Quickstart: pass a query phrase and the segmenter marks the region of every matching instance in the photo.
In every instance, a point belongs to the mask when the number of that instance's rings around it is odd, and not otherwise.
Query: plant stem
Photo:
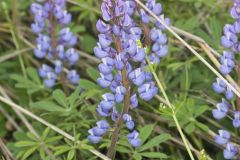
[[[188,142],[184,134],[177,118],[175,110],[175,106],[173,106],[170,102],[168,97],[164,89],[162,84],[158,78],[158,76],[157,76],[151,63],[148,58],[146,58],[149,66],[150,70],[154,77],[157,82],[157,84],[161,91],[164,97],[167,102],[168,105],[172,112],[172,116],[175,123],[180,134],[186,148],[189,155],[191,159],[192,160],[194,160],[193,154],[192,153]]]
[[[126,67],[125,65],[122,71],[121,70],[122,77],[122,81],[123,85],[126,89],[127,91],[125,96],[124,97],[124,104],[122,112],[119,118],[116,123],[116,126],[113,132],[111,140],[111,143],[107,153],[107,156],[112,159],[114,159],[115,153],[116,144],[118,139],[119,133],[122,127],[123,123],[123,115],[126,113],[128,113],[130,102],[130,88],[127,77],[127,72]],[[118,53],[121,53],[121,44],[119,36],[118,38],[117,36],[115,42],[116,48]]]

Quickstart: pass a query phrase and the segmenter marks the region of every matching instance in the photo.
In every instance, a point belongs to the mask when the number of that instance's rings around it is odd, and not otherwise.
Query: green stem
[[[154,77],[156,81],[158,86],[162,93],[164,97],[167,102],[168,105],[172,112],[172,116],[175,123],[182,139],[189,155],[191,159],[191,160],[195,160],[190,148],[189,144],[184,134],[177,118],[175,110],[175,106],[173,106],[170,102],[168,97],[164,89],[162,84],[158,78],[157,74],[156,74],[152,65],[147,56],[146,60],[147,58],[148,65],[150,69],[150,70]]]

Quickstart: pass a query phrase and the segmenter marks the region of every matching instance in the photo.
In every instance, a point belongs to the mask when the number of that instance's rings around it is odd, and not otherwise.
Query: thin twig
[[[2,151],[4,155],[7,160],[15,160],[15,157],[14,159],[13,155],[6,146],[1,138],[0,139],[0,148]]]
[[[12,125],[16,130],[21,131],[22,131],[22,130],[16,122],[9,114],[3,107],[4,106],[0,106],[0,111]]]

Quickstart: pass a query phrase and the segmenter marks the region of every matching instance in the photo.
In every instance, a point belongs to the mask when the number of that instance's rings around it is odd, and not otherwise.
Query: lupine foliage
[[[24,160],[49,159],[77,160],[84,159],[98,159],[96,155],[89,152],[93,148],[107,156],[107,154],[120,119],[122,124],[117,135],[115,159],[190,159],[172,118],[172,112],[161,99],[162,93],[150,71],[147,62],[151,63],[171,102],[176,108],[176,116],[188,141],[192,144],[198,159],[205,160],[208,156],[214,159],[240,159],[240,144],[239,131],[240,119],[239,100],[225,83],[218,78],[193,55],[160,24],[132,0],[68,0],[5,0],[0,6],[0,96],[9,96],[12,101],[64,131],[73,136],[75,140],[70,140],[66,137],[55,132],[50,128],[26,116],[29,123],[33,128],[35,132],[29,129],[18,115],[7,105],[0,102],[0,129],[1,140],[0,159],[8,154],[1,147],[4,143],[15,158]],[[239,0],[228,1],[222,0],[217,1],[213,0],[155,0],[141,0],[145,5],[170,26],[177,27],[202,38],[215,50],[221,55],[214,55],[221,65],[217,69],[224,75],[230,75],[235,81],[239,83],[239,48],[240,4]],[[207,60],[211,62],[199,45],[188,37],[181,36]],[[11,121],[16,121],[16,127]]]

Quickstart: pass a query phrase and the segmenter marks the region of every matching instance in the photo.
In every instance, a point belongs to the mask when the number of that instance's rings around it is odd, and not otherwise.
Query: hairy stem
[[[126,89],[127,90],[126,94],[124,98],[124,104],[122,112],[119,118],[116,123],[116,126],[114,130],[112,135],[111,142],[110,146],[108,150],[107,155],[109,158],[114,159],[115,153],[116,144],[118,140],[119,133],[122,127],[123,123],[123,115],[127,113],[128,113],[129,108],[130,104],[130,87],[128,82],[126,66],[125,66],[121,72],[122,76],[122,81],[123,85]],[[115,42],[116,48],[118,53],[121,53],[121,44],[119,36],[118,38],[117,36]]]

